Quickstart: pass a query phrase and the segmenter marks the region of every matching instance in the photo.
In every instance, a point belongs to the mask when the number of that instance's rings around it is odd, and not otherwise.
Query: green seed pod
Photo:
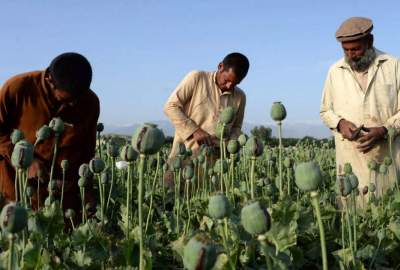
[[[284,120],[285,119],[287,114],[284,105],[280,102],[274,102],[271,108],[270,114],[272,119],[275,121],[279,122]]]
[[[271,225],[271,218],[267,210],[257,201],[249,204],[243,207],[241,211],[241,223],[245,230],[247,232],[252,235],[260,235],[266,233],[270,229]]]
[[[389,167],[392,163],[392,159],[389,157],[385,157],[383,162],[385,165]]]
[[[205,160],[205,156],[203,154],[199,154],[197,157],[198,163],[200,164],[204,164]]]
[[[201,153],[205,156],[210,157],[213,153],[213,149],[210,147],[203,144],[202,146],[202,150]]]
[[[107,155],[114,158],[118,157],[119,153],[119,148],[117,144],[116,144],[112,141],[110,141],[107,145],[106,149]]]
[[[75,211],[72,209],[67,209],[65,213],[65,217],[68,219],[72,219],[71,218],[73,219],[75,216]]]
[[[26,227],[28,219],[27,211],[24,207],[20,206],[14,202],[11,202],[3,207],[0,217],[0,223],[2,230],[14,234],[12,233],[17,233],[21,231]]]
[[[27,186],[26,190],[26,194],[28,198],[32,198],[34,193],[34,188],[31,186]]]
[[[86,186],[88,182],[88,179],[84,177],[80,177],[78,181],[78,186],[81,188],[87,187]]]
[[[186,166],[185,165],[184,172],[184,179],[189,180],[192,178],[193,178],[194,174],[194,170],[193,166],[188,166],[190,165]]]
[[[172,164],[171,164],[173,169],[176,170],[178,170],[182,168],[183,164],[182,158],[179,156],[175,156],[172,160]]]
[[[223,123],[218,122],[216,125],[215,130],[215,136],[219,139],[220,139],[222,135],[223,140],[224,139],[228,138],[230,133],[230,129],[229,127],[222,124]],[[223,135],[222,133],[223,131]]]
[[[362,190],[363,195],[365,196],[368,192],[368,186],[364,186]]]
[[[18,142],[24,139],[25,138],[23,133],[22,131],[18,129],[14,129],[10,136],[11,141],[14,145]]]
[[[64,129],[64,122],[61,118],[57,117],[55,117],[50,121],[49,126],[53,131],[56,136],[60,136],[63,133]]]
[[[191,149],[187,149],[185,155],[187,157],[191,157],[193,155],[193,151]]]
[[[222,219],[229,216],[231,212],[231,207],[230,203],[228,199],[225,195],[221,194],[220,194],[210,197],[208,207],[208,212],[211,218],[218,219]]]
[[[45,200],[45,204],[44,202],[45,207],[50,207],[54,200],[54,196],[50,194],[49,195]]]
[[[216,175],[212,175],[211,180],[211,182],[215,185],[218,181],[218,179]]]
[[[225,108],[220,112],[219,118],[220,122],[226,125],[231,124],[235,116],[235,109],[233,107],[229,106]]]
[[[341,177],[337,180],[340,182],[338,182],[340,194],[344,197],[348,196],[351,192],[353,189],[350,180],[348,176],[343,176],[345,177]]]
[[[376,185],[374,183],[370,183],[368,187],[368,190],[373,193],[374,192],[376,191]]]
[[[240,145],[238,141],[239,140],[231,140],[228,142],[227,149],[230,154],[234,154],[238,153],[240,149]]]
[[[36,136],[36,140],[35,144],[42,142],[47,139],[52,135],[53,131],[53,129],[46,125],[43,125],[38,131],[37,129]]]
[[[258,157],[262,155],[263,153],[264,146],[261,140],[256,137],[250,137],[247,141],[244,147],[244,153],[249,157]]]
[[[34,157],[34,149],[32,144],[25,140],[21,140],[15,144],[11,157],[11,162],[14,167],[18,169],[25,169],[29,168],[29,167],[33,161]]]
[[[102,172],[105,168],[105,163],[102,159],[98,158],[93,158],[89,163],[89,167],[90,171],[94,174],[98,174]]]
[[[165,138],[163,132],[159,129],[153,124],[146,123],[141,127],[138,128],[132,138],[132,145],[138,152],[142,154],[149,155],[157,153],[164,144]]]
[[[78,173],[80,177],[87,178],[89,178],[93,176],[92,172],[91,172],[88,164],[84,163],[79,167],[79,169]]]
[[[54,181],[50,181],[48,184],[48,191],[51,192],[55,192],[57,188],[57,183]]]
[[[208,176],[210,177],[214,175],[214,171],[213,168],[209,168],[207,174],[208,172]]]
[[[248,138],[247,135],[243,134],[241,134],[240,136],[239,134],[238,141],[241,147],[243,147],[246,143]]]
[[[67,171],[69,167],[69,161],[67,160],[62,160],[61,163],[61,167],[63,171]]]
[[[295,180],[296,184],[300,190],[305,191],[312,191],[317,190],[322,181],[322,176],[321,171],[319,166],[316,162],[313,161],[309,162],[302,163],[297,166],[296,165],[295,174]]]
[[[359,182],[357,176],[353,174],[349,174],[351,175],[348,175],[349,180],[353,190],[357,188],[358,188]]]
[[[352,167],[350,163],[345,163],[344,166],[344,173],[347,174],[351,174],[352,172]]]
[[[285,168],[289,168],[292,167],[292,162],[290,158],[288,157],[286,157],[283,162],[283,163],[285,167]]]
[[[381,164],[379,168],[379,172],[382,174],[386,174],[388,172],[388,168],[387,165],[383,164]]]
[[[371,160],[370,162],[369,160],[368,167],[369,169],[373,171],[377,171],[378,167],[378,165],[376,161],[375,160]]]
[[[178,155],[185,156],[186,152],[186,147],[184,143],[178,143],[177,146],[176,145]]]
[[[136,160],[138,156],[139,155],[137,151],[135,151],[133,147],[130,145],[124,145],[126,146],[122,147],[120,155],[121,159],[128,162],[132,162]]]
[[[214,165],[214,173],[218,173],[217,174],[221,172],[221,160],[220,159],[216,160],[216,161]],[[227,164],[226,160],[222,160],[222,172],[225,173],[228,171],[228,162]]]
[[[203,233],[199,233],[190,239],[184,248],[183,253],[183,262],[185,269],[192,270],[208,270],[212,269],[216,261],[217,257],[217,253],[215,244],[212,241],[207,235]]]
[[[104,129],[104,124],[102,123],[97,123],[96,130],[98,132],[102,132]]]

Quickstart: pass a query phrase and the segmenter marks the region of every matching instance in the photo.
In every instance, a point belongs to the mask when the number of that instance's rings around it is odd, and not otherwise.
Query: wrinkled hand
[[[49,178],[49,174],[48,170],[43,162],[37,159],[34,159],[31,165],[28,170],[28,177],[29,179],[33,178],[37,178],[41,179],[46,180]]]
[[[382,140],[387,132],[386,128],[384,127],[374,127],[372,128],[364,128],[363,130],[367,132],[363,135],[356,141],[360,144],[358,144],[357,148],[360,152],[365,153],[369,152],[375,145],[378,141]]]
[[[194,140],[200,145],[205,144],[209,146],[210,146],[213,144],[211,135],[207,133],[207,132],[200,128],[198,128],[192,135]]]
[[[338,124],[338,131],[342,134],[344,138],[349,140],[351,141],[357,139],[358,135],[357,128],[353,123],[344,119],[341,119]]]

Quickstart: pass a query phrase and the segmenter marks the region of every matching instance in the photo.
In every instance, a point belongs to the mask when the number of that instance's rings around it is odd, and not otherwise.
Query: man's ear
[[[218,65],[218,71],[220,71],[220,72],[224,69],[224,65],[221,61]]]

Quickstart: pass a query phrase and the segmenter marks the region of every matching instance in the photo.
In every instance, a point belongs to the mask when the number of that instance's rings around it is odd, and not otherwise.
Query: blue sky
[[[167,98],[185,74],[191,70],[214,70],[219,62],[228,52],[239,51],[248,56],[251,65],[249,73],[240,86],[248,94],[245,121],[260,124],[270,123],[269,112],[272,102],[278,100],[284,103],[288,112],[287,121],[320,123],[319,110],[321,91],[329,66],[342,56],[342,52],[333,35],[342,21],[351,16],[367,16],[373,18],[376,47],[395,56],[400,57],[400,21],[399,17],[400,1],[253,1],[214,1],[204,0],[200,1],[146,0],[139,1],[25,0],[0,0],[0,85],[12,75],[26,71],[42,69],[58,54],[68,51],[75,51],[84,54],[91,62],[94,70],[93,89],[101,100],[101,121],[107,124],[126,124],[165,119],[162,109]]]

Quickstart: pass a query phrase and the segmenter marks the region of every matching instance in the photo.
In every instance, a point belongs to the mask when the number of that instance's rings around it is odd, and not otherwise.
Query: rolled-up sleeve
[[[8,80],[0,90],[0,158],[5,158],[9,160],[13,146],[10,137],[10,135],[13,129],[10,120],[14,119],[15,115],[14,115],[16,104],[15,98],[15,94],[18,89],[14,89],[12,80]]]
[[[185,114],[184,109],[191,100],[193,96],[199,77],[197,71],[193,71],[186,75],[184,79],[180,83],[168,99],[164,107],[164,112],[171,121],[175,126],[176,132],[183,140],[187,140],[198,128],[197,124]]]
[[[342,118],[333,111],[332,87],[332,83],[331,72],[329,72],[326,80],[324,86],[322,98],[320,108],[320,116],[323,121],[330,129],[335,130],[336,130],[337,127],[339,122]]]

